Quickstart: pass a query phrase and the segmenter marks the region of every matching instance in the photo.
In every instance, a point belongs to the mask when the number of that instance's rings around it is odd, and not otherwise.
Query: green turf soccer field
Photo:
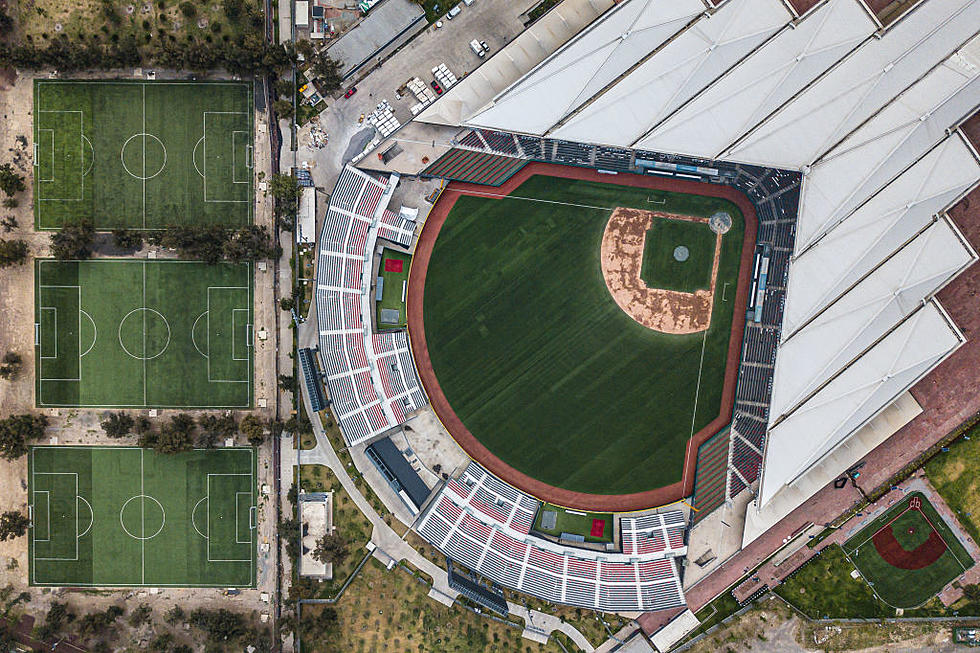
[[[973,565],[971,557],[936,510],[921,493],[916,492],[908,495],[845,542],[843,546],[845,552],[880,599],[892,607],[908,609],[920,605],[930,599],[947,584]],[[920,508],[910,509],[910,501],[918,501]]]
[[[252,84],[243,82],[34,81],[35,221],[38,229],[57,229],[64,223],[90,219],[97,229],[159,229],[173,223],[242,226],[252,223],[252,165]]]
[[[744,223],[739,209],[723,199],[533,175],[510,195],[543,200],[460,197],[438,235],[427,271],[424,305],[426,338],[433,368],[453,409],[474,436],[502,460],[522,472],[554,486],[582,492],[614,494],[644,491],[681,481],[686,441],[718,415],[729,343]],[[690,335],[667,335],[638,325],[616,305],[603,280],[599,262],[601,237],[613,209],[620,206],[706,217],[721,209],[733,215],[733,227],[723,238],[716,299],[709,331]]]
[[[30,585],[79,586],[183,586],[249,587],[255,586],[256,524],[256,462],[253,448],[204,449],[173,455],[157,454],[151,450],[132,447],[39,447],[31,448],[29,459],[29,490],[32,525],[29,532]]]
[[[101,260],[64,262],[49,260],[36,260],[35,287],[36,405],[41,406],[231,408],[250,408],[252,401],[252,284],[251,263],[211,265],[198,262],[151,260]]]

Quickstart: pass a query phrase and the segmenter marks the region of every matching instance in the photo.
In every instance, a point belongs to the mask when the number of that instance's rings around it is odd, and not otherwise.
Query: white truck
[[[486,51],[478,40],[474,39],[469,44],[471,49],[478,57],[483,58],[485,55]]]

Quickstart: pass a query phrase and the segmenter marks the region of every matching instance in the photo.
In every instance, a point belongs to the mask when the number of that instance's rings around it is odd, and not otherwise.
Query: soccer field
[[[64,262],[47,259],[35,261],[36,404],[40,407],[58,406],[194,408],[250,408],[252,403],[252,276],[250,263],[209,265],[199,262],[152,260],[100,260]]]
[[[719,415],[745,225],[739,208],[722,199],[538,175],[531,177],[504,199],[463,196],[454,204],[435,242],[426,276],[423,313],[428,353],[441,388],[460,421],[491,452],[516,470],[556,487],[585,493],[620,494],[653,490],[682,480],[686,442]],[[709,330],[676,336],[652,330],[637,323],[617,305],[605,284],[600,265],[600,244],[613,208],[626,207],[704,218],[721,209],[733,216],[732,229],[723,236],[715,300]],[[658,250],[669,257],[676,241]]]
[[[220,224],[234,227],[252,223],[253,111],[252,84],[243,82],[183,82],[63,81],[38,79],[34,87],[35,220],[37,229],[56,229],[65,223],[90,219],[97,229],[160,229],[170,224]]]
[[[254,448],[203,449],[175,455],[158,454],[148,449],[129,447],[32,446],[29,458],[29,492],[32,523],[29,533],[30,584],[60,586],[186,586],[255,587],[256,544],[256,465]]]

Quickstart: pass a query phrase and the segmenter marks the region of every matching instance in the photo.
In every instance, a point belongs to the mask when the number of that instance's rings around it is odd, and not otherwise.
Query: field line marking
[[[211,504],[210,493],[210,486],[211,478],[215,476],[239,476],[249,478],[249,484],[252,485],[253,473],[251,472],[223,473],[207,473],[207,480],[208,512],[208,521],[207,558],[209,562],[252,562],[251,557],[247,559],[212,558],[210,552],[210,548],[212,540],[210,536],[212,532],[210,525],[210,508]],[[235,505],[236,515],[235,530],[236,528],[236,544],[251,544],[251,538],[246,542],[240,542],[238,536],[238,494],[248,494],[248,493],[236,491]]]
[[[925,513],[920,507],[918,511],[922,517],[930,527],[943,541],[951,555],[964,572],[969,568],[962,563],[953,551],[953,547],[949,545],[938,528],[936,527]],[[959,541],[952,529],[952,528],[947,525],[951,537],[959,544]],[[942,517],[936,509],[936,513],[945,525],[945,520],[942,520]]]
[[[142,98],[142,171],[141,175],[142,179],[142,228],[146,229],[146,197],[145,193],[146,179],[146,118],[145,93],[146,85],[141,84]],[[145,355],[145,311],[144,313],[144,357]],[[145,281],[144,283],[144,305],[145,303]],[[144,404],[145,402],[145,388],[144,390]],[[145,376],[145,363],[144,365],[144,378]],[[144,389],[145,387],[145,379],[144,381]]]
[[[52,128],[39,128],[37,130],[39,135],[42,133],[50,133],[51,148],[50,146],[51,154],[51,177],[38,177],[37,182],[51,182],[55,181],[54,172],[55,142],[55,130]],[[36,155],[35,158],[35,166],[39,168],[41,166]],[[39,139],[35,139],[35,149],[37,152]]]
[[[140,491],[141,527],[140,531],[141,557],[141,584],[145,584],[145,500],[144,477],[144,456],[143,449],[140,449]]]
[[[43,353],[42,345],[39,345],[39,350],[41,350],[41,354],[40,356],[41,360],[56,360],[58,357],[57,319],[58,311],[57,307],[51,306],[39,306],[39,310],[42,311],[48,310],[54,312],[54,329],[55,335],[54,342],[55,344],[53,356],[45,356]]]
[[[70,558],[64,557],[38,557],[36,554],[36,547],[34,547],[34,560],[49,561],[77,561],[79,558],[78,535],[78,518],[77,499],[73,502],[75,506],[75,513],[74,517],[75,527],[75,552],[74,557]],[[39,472],[34,469],[32,461],[32,476],[42,475],[61,476],[74,476],[75,486],[74,496],[78,498],[78,473],[74,472]],[[50,491],[43,491],[48,494],[49,512],[50,510]],[[51,537],[50,522],[48,527],[49,537],[46,541],[50,541]],[[35,490],[34,493],[38,493],[43,492]],[[43,540],[33,540],[37,542]],[[36,483],[36,479],[32,479]]]
[[[469,195],[501,199],[507,199],[520,200],[581,208],[593,209],[605,211],[610,211],[617,207],[613,206],[606,206],[606,207],[574,203],[536,198],[479,191],[473,191],[467,190],[465,195]]]
[[[34,502],[29,507],[33,509],[36,505],[36,499],[37,495],[43,494],[46,496],[45,503],[45,515],[46,531],[49,537],[41,539],[35,536],[33,538],[33,542],[50,542],[50,491],[33,489],[32,492],[32,501]]]
[[[142,313],[143,324],[142,325],[142,361],[143,401],[144,407],[147,403],[147,385],[146,362],[146,316],[147,312],[146,307],[146,262],[144,261],[141,266],[142,270],[142,292],[141,303],[143,308]]]

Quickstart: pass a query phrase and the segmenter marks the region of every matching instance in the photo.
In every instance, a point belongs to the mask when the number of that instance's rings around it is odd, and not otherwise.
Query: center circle
[[[121,163],[128,174],[138,179],[145,180],[150,179],[158,175],[166,165],[167,155],[166,149],[162,142],[159,138],[152,134],[146,133],[138,133],[131,136],[124,142],[120,154]]]
[[[689,257],[689,251],[687,247],[682,245],[676,246],[673,251],[673,257],[676,261],[681,262],[687,261]]]
[[[163,530],[165,523],[165,512],[160,502],[151,496],[142,494],[130,497],[123,505],[120,510],[120,524],[125,533],[136,540],[148,540],[154,538]]]
[[[118,332],[118,339],[121,347],[130,356],[138,360],[151,360],[157,358],[165,352],[170,343],[171,333],[169,323],[162,314],[152,308],[137,308],[126,314],[120,322]]]

